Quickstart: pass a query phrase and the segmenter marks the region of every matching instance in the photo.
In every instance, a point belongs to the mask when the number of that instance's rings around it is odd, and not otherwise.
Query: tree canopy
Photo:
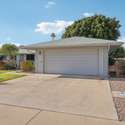
[[[115,60],[115,58],[125,58],[125,48],[124,47],[120,47],[118,48],[114,48],[110,49],[109,54],[109,64],[112,65],[114,64]]]
[[[112,48],[109,53],[109,55],[113,56],[111,57],[114,58],[124,58],[125,56],[125,49],[122,47],[118,47],[120,48]]]
[[[18,47],[16,45],[12,44],[4,44],[3,46],[2,44],[1,52],[6,55],[9,56],[13,57],[14,56],[16,55],[18,51]]]
[[[95,38],[106,39],[110,40],[114,40],[118,39],[119,35],[120,37],[120,33],[119,29],[121,26],[119,22],[120,21],[115,18],[107,17],[103,15],[95,15],[93,16],[81,19],[76,21],[71,25],[66,28],[64,34],[63,32],[62,38],[66,38],[76,36],[81,36]]]

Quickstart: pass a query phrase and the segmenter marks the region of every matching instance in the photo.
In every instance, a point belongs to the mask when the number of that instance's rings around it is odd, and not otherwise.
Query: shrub
[[[125,51],[124,47],[117,47],[119,48],[114,48],[110,49],[109,54],[109,65],[114,65],[114,64],[116,60],[114,59],[125,58]]]
[[[1,61],[0,62],[0,70],[4,70],[5,68],[5,63]]]
[[[34,69],[34,63],[33,65],[32,61],[25,61],[21,62],[21,70],[22,70],[27,72],[35,70]]]
[[[5,69],[10,70],[16,69],[16,67],[15,63],[9,62],[8,61],[5,65]]]
[[[114,59],[110,57],[109,58],[109,66],[111,66],[115,64],[115,59]]]

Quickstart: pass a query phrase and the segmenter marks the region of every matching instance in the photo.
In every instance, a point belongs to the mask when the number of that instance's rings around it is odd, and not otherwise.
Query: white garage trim
[[[103,63],[104,59],[103,56],[104,52],[103,54],[103,48],[99,48],[99,74],[102,75],[103,75],[104,65],[103,67]]]
[[[39,73],[43,73],[43,69],[44,67],[43,68],[44,61],[44,57],[43,59],[44,55],[43,50],[42,49],[38,49],[35,54],[35,72]]]

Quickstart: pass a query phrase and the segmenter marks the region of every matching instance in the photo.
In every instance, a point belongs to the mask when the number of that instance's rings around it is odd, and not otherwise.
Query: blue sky
[[[122,26],[121,31],[121,39],[125,40],[125,18],[124,14],[125,10],[125,0],[72,0],[48,0],[50,1],[44,0],[1,0],[0,3],[0,44],[7,42],[11,42],[22,45],[45,41],[51,40],[50,39],[50,32],[54,31],[57,35],[57,38],[60,38],[61,35],[64,30],[65,27],[73,23],[73,21],[81,18],[87,16],[89,16],[96,13],[99,14],[103,14],[107,16],[115,17],[120,20]]]

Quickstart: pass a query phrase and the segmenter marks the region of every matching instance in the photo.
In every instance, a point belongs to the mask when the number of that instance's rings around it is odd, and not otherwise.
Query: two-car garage
[[[45,73],[50,73],[71,74],[89,75],[98,75],[99,71],[98,67],[99,61],[99,53],[97,48],[66,48],[64,49],[47,49],[45,52]]]
[[[113,41],[107,40],[97,39],[81,37],[71,37],[73,38],[69,38],[57,40],[41,43],[33,44],[25,47],[25,48],[34,50],[36,51],[35,58],[35,71],[38,73],[48,73],[61,74],[65,74],[91,75],[105,77],[109,76],[108,75],[108,52],[110,48],[111,47],[115,47],[120,46],[123,44],[120,42]]]

